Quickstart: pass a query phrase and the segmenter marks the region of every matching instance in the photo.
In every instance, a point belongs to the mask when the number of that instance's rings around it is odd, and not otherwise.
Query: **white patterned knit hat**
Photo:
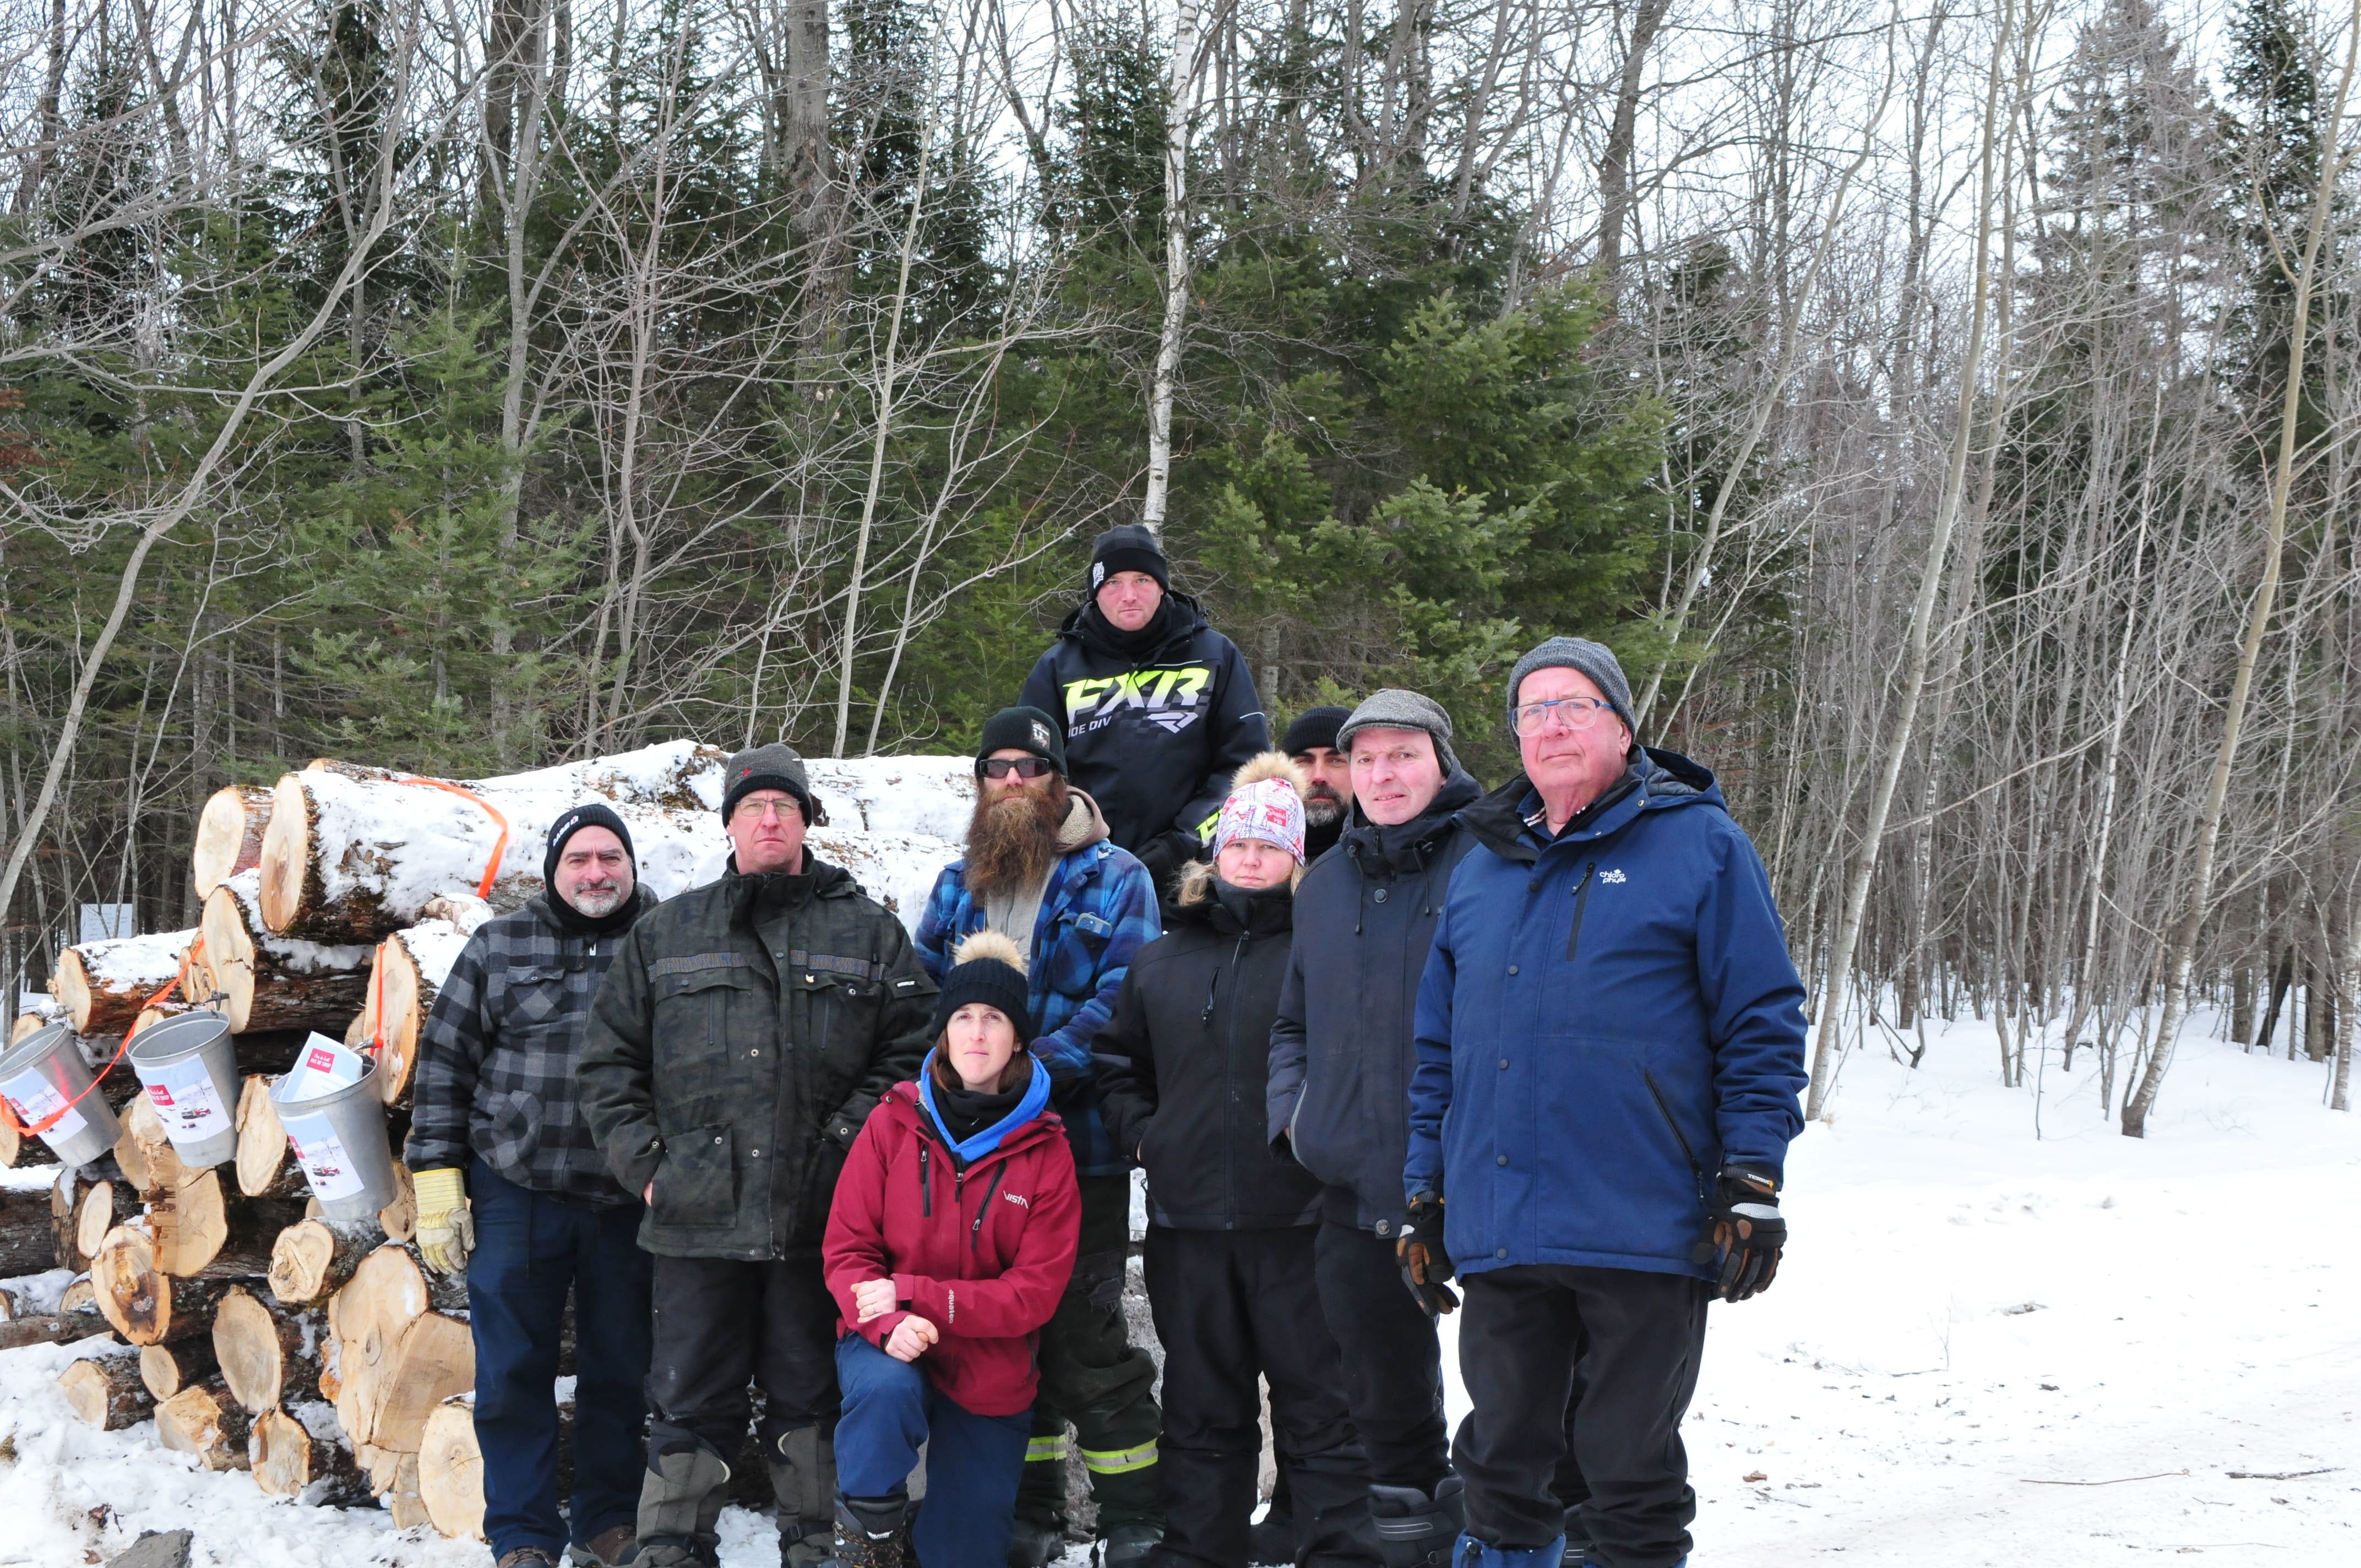
[[[1305,815],[1301,797],[1305,781],[1302,770],[1281,751],[1260,753],[1238,771],[1219,816],[1212,844],[1216,856],[1230,844],[1243,839],[1259,839],[1284,849],[1300,863],[1305,855]]]

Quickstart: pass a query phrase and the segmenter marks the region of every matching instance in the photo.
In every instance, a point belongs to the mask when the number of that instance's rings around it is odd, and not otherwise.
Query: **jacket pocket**
[[[1060,922],[1048,961],[1047,984],[1060,994],[1078,1001],[1086,1001],[1096,993],[1100,978],[1100,967],[1114,933],[1113,924],[1101,916],[1084,912]]]
[[[504,1174],[524,1171],[542,1144],[543,1107],[537,1096],[521,1090],[486,1095],[481,1107],[488,1149],[484,1151],[490,1165]]]
[[[751,968],[716,968],[663,977],[653,1018],[659,1098],[683,1099],[720,1091],[726,1083],[735,1014],[746,1013],[745,1001],[759,984]]]
[[[667,1139],[665,1157],[654,1179],[653,1216],[657,1224],[693,1227],[726,1226],[734,1219],[737,1195],[731,1133],[727,1124],[708,1124]]]

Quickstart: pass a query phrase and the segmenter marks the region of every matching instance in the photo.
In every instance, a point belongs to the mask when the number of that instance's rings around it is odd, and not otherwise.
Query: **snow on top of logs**
[[[447,918],[428,919],[396,935],[425,985],[438,991],[468,941],[474,927],[463,928]]]
[[[365,943],[416,925],[437,896],[478,891],[501,829],[485,806],[505,817],[509,837],[484,897],[494,910],[514,910],[541,890],[543,844],[549,825],[572,806],[595,798],[609,802],[631,828],[642,884],[662,898],[718,880],[730,852],[719,815],[726,755],[715,748],[675,740],[613,756],[457,784],[364,765],[321,762],[280,780],[260,866],[259,914],[271,930],[324,943]],[[807,767],[830,823],[812,835],[816,852],[849,870],[867,890],[915,927],[936,873],[961,851],[974,796],[972,760],[961,755],[810,761]]]
[[[207,901],[214,910],[214,923],[210,928],[205,960],[214,965],[242,959],[251,962],[258,952],[278,970],[305,974],[341,974],[366,968],[372,955],[368,945],[324,943],[275,934],[268,929],[259,914],[260,868],[250,868],[221,883]],[[234,908],[221,902],[234,899]]]
[[[104,939],[74,945],[70,949],[92,984],[128,991],[144,982],[151,992],[178,973],[181,958],[196,935],[194,929]]]

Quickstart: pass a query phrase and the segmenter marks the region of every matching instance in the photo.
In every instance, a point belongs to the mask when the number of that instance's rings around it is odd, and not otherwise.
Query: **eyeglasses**
[[[1600,699],[1582,696],[1523,704],[1514,709],[1514,729],[1521,738],[1543,734],[1554,714],[1561,727],[1570,731],[1587,729],[1593,726],[1601,713],[1612,711],[1612,704]]]
[[[979,772],[983,776],[996,780],[1005,778],[1013,773],[1020,779],[1028,781],[1038,779],[1054,772],[1049,762],[1037,758],[1026,757],[1016,759],[996,758],[985,760],[979,764]]]

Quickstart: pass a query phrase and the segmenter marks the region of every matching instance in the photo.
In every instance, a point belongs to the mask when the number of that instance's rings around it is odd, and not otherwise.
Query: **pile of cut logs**
[[[728,847],[716,815],[723,757],[712,748],[678,741],[590,762],[464,784],[322,760],[262,787],[222,789],[203,808],[192,862],[203,912],[193,929],[69,947],[55,966],[50,992],[15,1022],[12,1040],[55,1021],[70,1024],[124,1130],[109,1156],[60,1172],[47,1194],[0,1189],[0,1280],[60,1266],[76,1277],[48,1312],[0,1288],[0,1347],[115,1335],[59,1379],[71,1409],[106,1430],[153,1419],[159,1442],[214,1469],[247,1469],[265,1492],[324,1504],[384,1500],[400,1526],[426,1522],[449,1536],[480,1536],[484,1499],[469,1399],[474,1373],[464,1286],[427,1271],[416,1252],[407,1173],[396,1166],[401,1193],[371,1222],[328,1222],[311,1199],[269,1093],[310,1032],[324,1033],[373,1058],[394,1151],[405,1135],[422,1023],[468,937],[483,921],[539,894],[541,845],[549,821],[579,800],[608,799],[631,826],[642,884],[665,896],[718,876]],[[123,1056],[138,1031],[198,1006],[219,1011],[233,1032],[240,1076],[235,1158],[217,1168],[184,1166]],[[905,758],[907,776],[853,777],[889,764],[815,764],[816,787],[883,784],[887,800],[938,799],[929,812],[821,829],[814,842],[899,910],[922,907],[924,874],[958,853],[949,839],[967,808],[963,762]],[[54,1162],[47,1148],[0,1122],[0,1167]]]

